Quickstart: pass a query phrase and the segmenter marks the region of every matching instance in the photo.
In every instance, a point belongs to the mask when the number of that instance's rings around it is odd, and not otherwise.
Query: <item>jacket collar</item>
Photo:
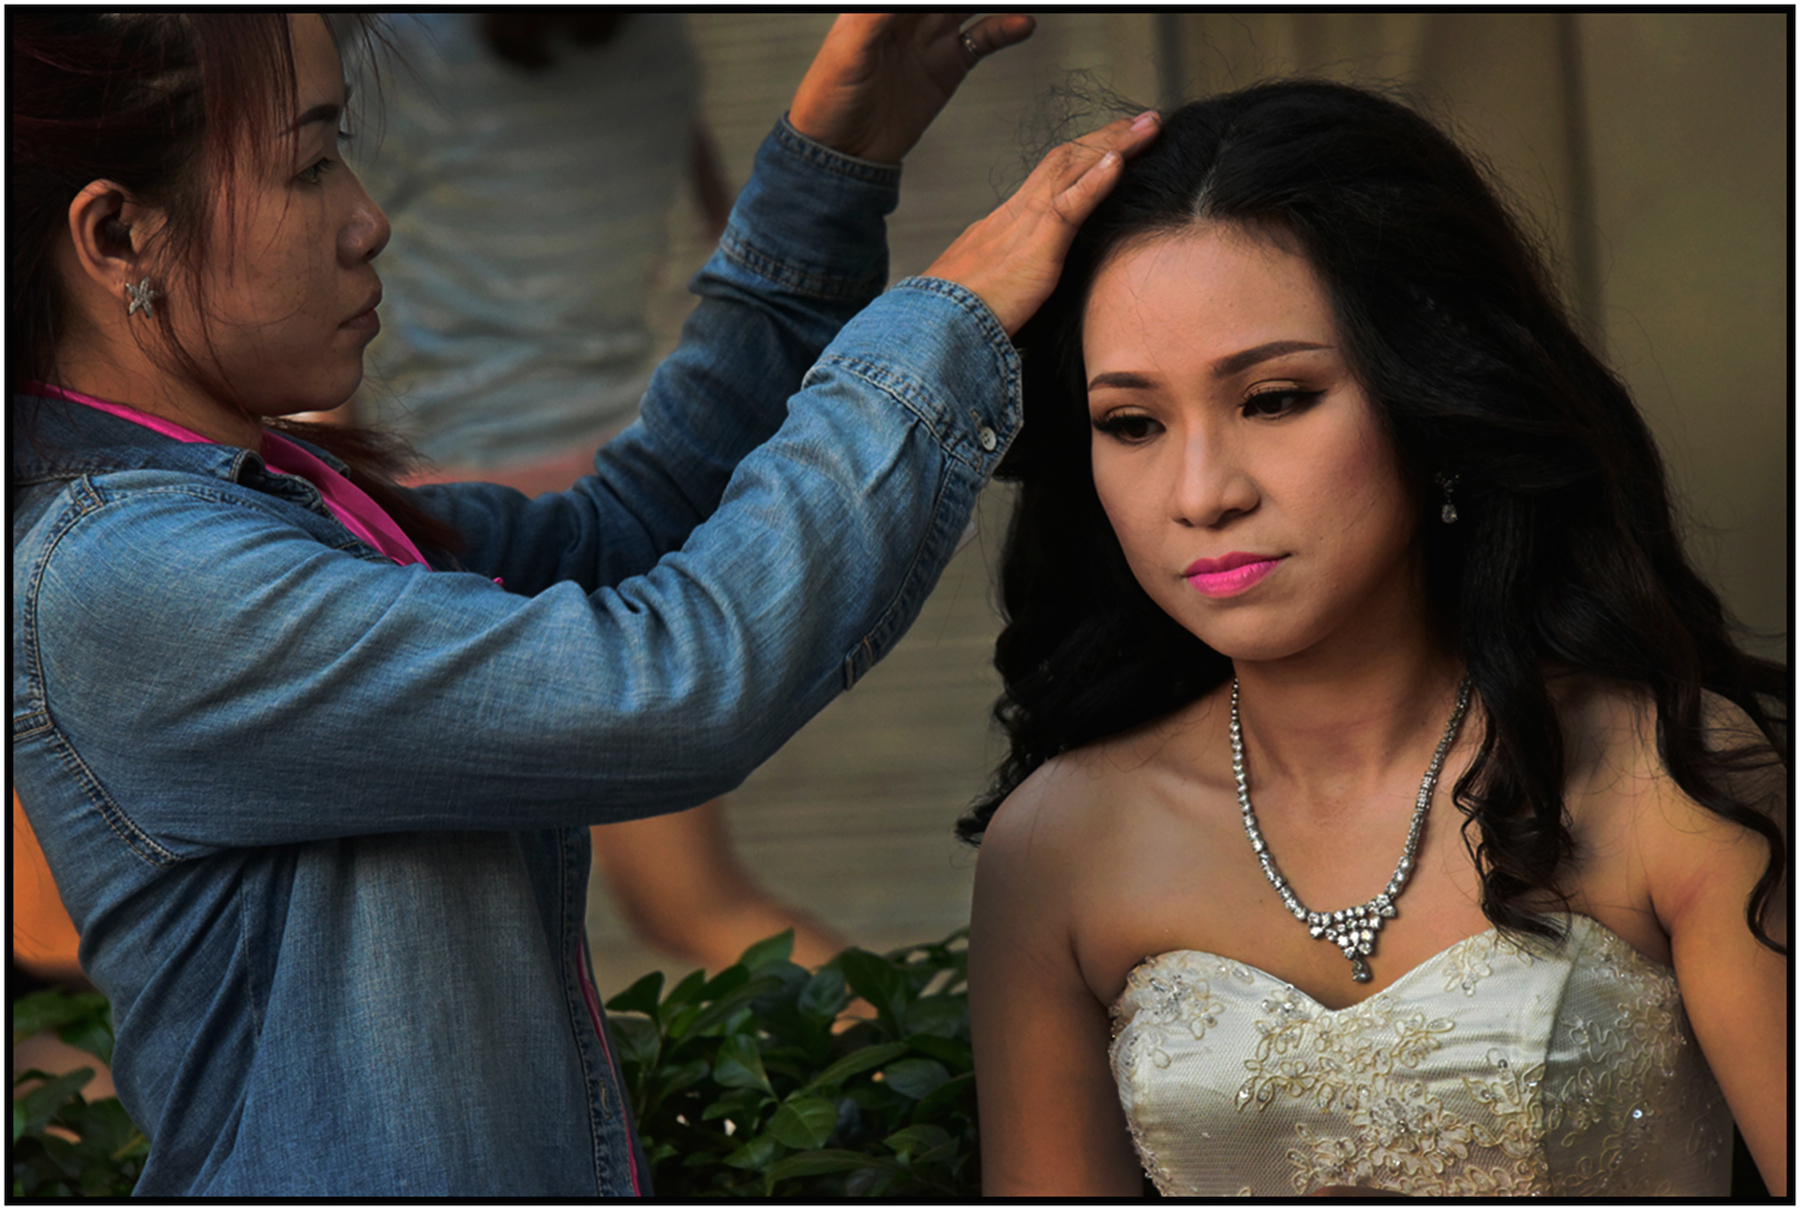
[[[9,409],[11,469],[16,482],[24,483],[72,479],[84,475],[144,469],[174,470],[241,482],[247,469],[261,473],[266,466],[261,456],[236,446],[206,443],[184,443],[98,409],[63,400],[15,394]],[[339,459],[307,441],[282,434],[342,473],[347,469]]]

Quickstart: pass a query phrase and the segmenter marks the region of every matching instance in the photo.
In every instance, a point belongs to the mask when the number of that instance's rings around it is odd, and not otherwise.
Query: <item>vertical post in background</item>
[[[1181,11],[1162,9],[1155,16],[1156,60],[1158,84],[1158,107],[1164,114],[1178,106],[1185,98],[1185,86],[1181,36],[1182,30]]]
[[[1597,350],[1605,350],[1607,343],[1599,256],[1594,172],[1590,130],[1587,116],[1588,100],[1577,15],[1566,11],[1556,14],[1556,44],[1564,107],[1567,193],[1565,201],[1570,214],[1570,265],[1576,317],[1584,338]]]

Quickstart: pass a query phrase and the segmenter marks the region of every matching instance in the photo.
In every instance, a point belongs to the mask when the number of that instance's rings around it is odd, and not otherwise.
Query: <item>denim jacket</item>
[[[420,489],[418,499],[468,538],[457,568],[399,567],[355,539],[302,480],[267,473],[258,455],[232,446],[180,444],[78,404],[13,401],[13,742],[15,783],[78,929],[84,969],[115,1006],[114,1078],[125,1107],[153,1141],[138,1191],[147,1195],[578,1195],[648,1193],[581,934],[590,859],[585,826],[691,806],[730,789],[894,644],[954,550],[980,488],[1020,424],[1017,356],[989,310],[960,286],[911,278],[872,301],[887,272],[883,219],[895,200],[899,171],[835,155],[781,124],[765,144],[718,251],[694,282],[701,299],[679,349],[657,372],[637,423],[597,454],[595,474],[564,494],[529,499],[502,487],[469,484]]]

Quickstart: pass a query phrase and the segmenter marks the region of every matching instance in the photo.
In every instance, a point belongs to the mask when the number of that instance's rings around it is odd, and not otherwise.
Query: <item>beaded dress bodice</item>
[[[1207,953],[1178,950],[1148,959],[1133,970],[1116,1004],[1111,1060],[1127,1120],[1146,1170],[1164,1195],[1293,1196],[1327,1184],[1364,1184],[1411,1195],[1725,1195],[1729,1187],[1731,1118],[1687,1023],[1674,975],[1587,916],[1572,916],[1564,943],[1517,945],[1491,930],[1456,943],[1358,1004],[1334,1011],[1253,966]]]

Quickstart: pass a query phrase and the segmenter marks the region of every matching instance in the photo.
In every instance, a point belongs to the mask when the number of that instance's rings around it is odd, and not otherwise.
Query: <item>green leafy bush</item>
[[[664,994],[662,973],[652,973],[607,1003],[656,1194],[671,1198],[725,1195],[825,1198],[864,1196],[963,1198],[979,1196],[975,1101],[966,1002],[966,949],[961,931],[938,944],[910,946],[885,956],[849,949],[815,974],[790,962],[792,933],[760,943],[710,979],[697,970]],[[838,1017],[855,996],[866,1002],[875,1014],[843,1028]]]
[[[972,1198],[979,1195],[975,1100],[967,1017],[964,933],[936,944],[911,946],[884,956],[852,949],[815,974],[790,962],[792,933],[765,940],[711,979],[697,970],[663,994],[664,975],[654,972],[608,1002],[625,1080],[658,1195],[671,1198],[728,1196]],[[141,1173],[149,1143],[111,1096],[90,1103],[80,1094],[95,1072],[83,1068],[58,1076],[31,1069],[14,1076],[13,1129],[10,1189],[12,1197],[127,1196]],[[14,1001],[13,1044],[46,1030],[109,1064],[114,1040],[110,1008],[102,995],[50,989]],[[858,996],[874,1015],[844,1027],[839,1015]]]
[[[93,1196],[118,1198],[131,1194],[148,1152],[148,1139],[132,1124],[115,1096],[88,1102],[80,1093],[94,1077],[94,1069],[85,1067],[56,1076],[32,1068],[13,1076],[12,1139],[9,1186],[13,1197]],[[109,1003],[98,993],[73,993],[52,987],[13,1001],[13,1045],[41,1032],[54,1031],[61,1040],[110,1065],[114,1035]]]

